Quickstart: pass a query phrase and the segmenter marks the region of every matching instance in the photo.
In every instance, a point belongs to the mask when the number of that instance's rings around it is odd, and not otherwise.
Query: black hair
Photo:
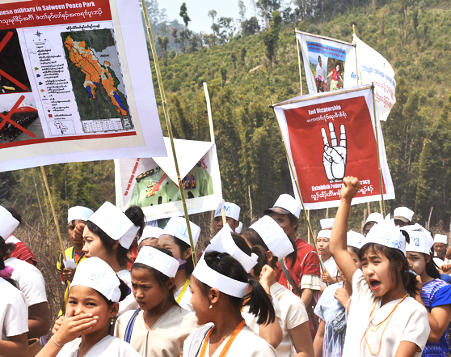
[[[13,207],[5,207],[6,210],[20,223],[22,223],[22,218],[19,212]]]
[[[319,54],[318,57],[318,61],[321,60],[321,56]]]
[[[124,213],[134,224],[136,226],[140,227],[137,234],[138,239],[141,237],[145,226],[145,216],[141,208],[137,206],[130,206]]]
[[[268,264],[268,259],[266,254],[266,250],[261,246],[260,245],[256,245],[252,247],[252,252],[256,254],[258,257],[258,262],[253,268],[254,276],[256,277],[260,276],[261,271],[264,265]]]
[[[339,66],[339,72],[342,68],[340,63],[336,63],[334,67]]]
[[[249,312],[257,317],[257,325],[273,323],[276,317],[273,305],[266,292],[257,280],[253,279],[248,279],[248,275],[241,264],[227,253],[221,253],[214,251],[205,253],[204,258],[206,263],[210,268],[223,275],[235,280],[245,283],[249,283],[253,290],[242,298],[235,297],[222,293],[226,296],[233,307],[240,311],[243,306],[249,306]],[[206,297],[211,287],[201,282],[203,288],[203,292]]]
[[[191,246],[185,242],[177,238],[178,237],[170,236],[173,237],[174,243],[180,248],[181,258],[183,255]],[[191,276],[192,273],[194,269],[194,265],[192,255],[186,259],[185,272],[187,276]],[[192,254],[196,254],[193,251]]]
[[[232,232],[231,231],[231,235],[234,241],[234,242],[237,246],[240,249],[250,257],[252,253],[252,249],[249,246],[244,238],[236,233]]]
[[[431,277],[435,279],[441,279],[441,275],[436,264],[433,259],[433,255],[430,255],[430,261],[426,263],[426,273]],[[426,260],[428,255],[423,253],[425,260]]]
[[[358,257],[359,255],[359,260],[360,258],[359,253],[360,249],[356,247],[349,245],[347,245],[347,248],[350,248]]]
[[[119,302],[124,300],[131,292],[130,288],[129,287],[123,280],[118,277],[118,279],[120,282],[119,288],[121,293],[119,300]],[[114,327],[118,317],[116,314],[116,316],[112,318],[112,322],[108,327],[108,333],[110,336],[114,336]],[[101,293],[97,291],[96,291],[106,302],[110,308],[116,303],[108,299]]]
[[[160,287],[163,289],[167,286],[166,285],[170,278],[158,270],[151,267],[145,264],[141,263],[135,263],[132,265],[131,272],[134,269],[144,269],[148,271],[157,281]],[[178,305],[174,297],[175,289],[175,285],[169,290],[169,299],[172,305]],[[171,257],[173,257],[172,253],[168,249],[157,247],[152,247],[152,248],[160,251],[166,254]]]
[[[4,239],[0,236],[0,271],[1,271],[5,269],[5,264],[3,258],[6,255],[10,256],[9,255],[15,248],[15,244],[11,243],[6,243]],[[10,278],[8,279],[4,279],[7,281],[15,287],[18,288],[16,281]]]
[[[396,264],[398,261],[402,263],[402,265],[400,273],[401,277],[401,281],[405,289],[409,294],[410,296],[415,297],[420,291],[415,275],[409,271],[409,264],[406,257],[402,251],[396,248],[391,248],[380,244],[374,243],[365,243],[361,248],[358,255],[360,260],[362,260],[367,250],[380,251],[386,256],[390,263],[390,271],[395,283],[396,288],[399,283],[398,279],[397,268]],[[405,231],[401,231],[406,238],[406,242],[409,243],[410,239],[408,235]]]

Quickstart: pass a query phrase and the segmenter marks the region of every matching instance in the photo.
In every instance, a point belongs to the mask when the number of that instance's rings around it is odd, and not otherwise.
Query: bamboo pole
[[[223,200],[222,203],[221,212],[223,224],[223,227],[225,227],[227,223],[226,220],[225,210],[224,208],[225,200]]]
[[[66,261],[65,250],[64,245],[61,234],[55,209],[54,208],[53,202],[46,175],[45,170],[43,166],[40,166],[45,185],[48,195],[51,208],[53,216],[57,231],[58,239],[59,239],[60,247],[63,257],[64,261]]]
[[[300,94],[302,97],[303,93],[302,78],[302,70],[301,66],[300,53],[299,42],[296,36],[297,53],[298,61],[299,72],[300,78]],[[297,29],[294,30],[297,31]]]
[[[356,70],[356,77],[357,87],[359,84],[358,80],[359,78],[359,74],[357,60],[357,47],[355,42],[353,39],[353,44],[355,51],[354,49],[355,54]],[[353,29],[353,33],[354,35],[356,34],[355,30],[355,26],[354,24],[352,25]]]
[[[192,260],[195,267],[197,263],[197,257],[191,231],[187,206],[184,191],[182,185],[182,180],[180,176],[180,172],[176,153],[172,131],[171,123],[168,110],[168,106],[164,91],[163,83],[159,66],[157,54],[155,49],[155,45],[145,4],[145,0],[141,0],[145,22],[153,56],[158,85],[161,98],[164,115],[165,115],[166,123],[170,140],[173,157],[176,170],[179,188],[183,206],[192,253]]]
[[[214,131],[212,113],[210,99],[210,98],[206,81],[205,83],[204,81],[203,84],[206,99],[207,107],[207,111],[209,120],[210,138],[211,142],[215,143]]]
[[[311,241],[310,230],[308,230],[308,243],[311,244]],[[310,210],[308,210],[308,220],[310,223]]]
[[[381,215],[382,213],[385,218],[385,206],[383,192],[383,184],[381,168],[380,155],[379,145],[378,130],[377,121],[376,104],[375,97],[374,82],[371,86],[372,91],[373,103],[374,122],[376,135],[377,153],[378,161],[379,179],[380,183],[381,197],[380,203]]]

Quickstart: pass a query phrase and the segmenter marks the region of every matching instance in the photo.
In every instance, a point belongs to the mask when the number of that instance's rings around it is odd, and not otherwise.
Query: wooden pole
[[[180,173],[174,142],[171,123],[169,115],[168,106],[164,91],[163,83],[160,70],[159,65],[157,54],[155,49],[155,45],[145,4],[145,0],[141,0],[145,22],[153,56],[159,90],[162,102],[163,111],[165,116],[169,137],[170,139],[172,152],[178,180],[178,184],[182,201],[187,227],[192,253],[192,260],[195,267],[197,263],[197,257],[193,240],[192,235],[189,219],[188,211]]]
[[[352,46],[353,44],[355,51],[354,49],[355,54],[356,70],[356,81],[358,87],[359,83],[358,81],[359,79],[359,74],[357,60],[357,47],[355,42],[354,40]],[[355,30],[355,26],[354,24],[352,25],[353,29],[353,33],[354,35],[356,34]],[[362,79],[361,80],[362,82]]]
[[[223,200],[222,203],[223,203],[221,208],[221,212],[223,224],[223,227],[225,227],[227,223],[226,220],[226,218],[224,206],[225,200]]]
[[[61,234],[55,209],[54,208],[53,202],[51,194],[49,187],[47,178],[44,167],[40,166],[45,185],[48,195],[51,208],[53,216],[57,231],[58,239],[59,239],[60,247],[63,257],[64,261],[66,261],[65,250],[64,245]]]
[[[310,230],[308,230],[308,243],[311,244],[311,241]],[[308,220],[310,223],[310,210],[308,210]]]
[[[209,122],[210,136],[211,142],[215,143],[214,131],[212,115],[210,99],[208,90],[207,83],[203,81],[203,85],[206,99]]]
[[[381,215],[382,213],[385,218],[385,206],[383,192],[383,182],[381,169],[380,154],[379,146],[378,129],[377,121],[376,104],[375,97],[374,82],[371,87],[372,91],[373,103],[373,107],[374,121],[376,136],[377,150],[378,164],[379,176],[380,184],[381,196],[380,205]]]
[[[298,62],[299,71],[300,79],[300,95],[303,95],[302,75],[302,71],[300,55],[299,41],[298,40],[296,35],[296,42]],[[294,30],[297,31],[297,29]]]

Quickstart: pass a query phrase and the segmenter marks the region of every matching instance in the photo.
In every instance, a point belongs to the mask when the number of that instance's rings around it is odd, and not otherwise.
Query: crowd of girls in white
[[[69,224],[82,231],[83,245],[82,252],[74,252],[75,260],[68,256],[65,260],[64,276],[67,282],[65,314],[56,321],[50,338],[37,355],[41,357],[148,356],[203,357],[246,356],[318,357],[323,356],[378,356],[382,357],[449,356],[447,334],[451,316],[451,286],[443,281],[432,258],[431,249],[434,243],[431,234],[418,224],[399,227],[391,220],[379,217],[363,235],[347,230],[352,199],[360,188],[358,178],[346,177],[341,190],[340,205],[331,228],[318,233],[318,249],[321,255],[322,284],[311,277],[298,278],[323,292],[313,311],[302,302],[298,287],[291,286],[293,279],[284,271],[288,286],[280,285],[281,263],[286,271],[285,256],[295,260],[302,244],[292,237],[297,225],[291,216],[299,215],[299,202],[285,194],[271,210],[276,215],[266,215],[240,234],[235,233],[229,224],[218,226],[218,232],[203,252],[195,268],[185,218],[171,218],[164,229],[144,227],[144,215],[139,207],[131,207],[124,212],[107,202],[91,215],[86,216],[87,209],[80,207],[71,208]],[[18,263],[8,255],[15,247],[5,241],[19,223],[9,210],[0,206],[0,298],[0,356],[28,356],[28,339],[44,335],[49,326],[48,310],[43,278],[38,269]],[[138,254],[130,270],[127,269],[129,247],[138,238]],[[311,337],[309,316],[314,314],[319,317],[316,336]],[[196,245],[201,228],[190,222],[193,239]],[[285,214],[290,215],[287,220],[279,217]],[[233,211],[238,206],[231,204],[229,208]]]

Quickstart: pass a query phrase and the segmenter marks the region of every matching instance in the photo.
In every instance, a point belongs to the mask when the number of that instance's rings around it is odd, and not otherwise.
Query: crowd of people
[[[145,216],[139,207],[133,205],[124,212],[107,201],[95,212],[85,207],[75,206],[68,210],[68,235],[72,244],[57,261],[56,268],[65,287],[64,307],[51,328],[44,278],[36,266],[36,258],[26,245],[12,234],[22,219],[14,208],[0,206],[0,303],[0,356],[76,357],[105,356],[180,356],[189,357],[258,356],[307,357],[404,356],[449,356],[451,351],[449,328],[451,313],[450,256],[447,235],[433,234],[413,220],[414,212],[405,207],[396,208],[392,219],[375,212],[368,216],[361,233],[347,230],[351,203],[360,186],[358,178],[346,177],[341,190],[340,204],[335,218],[321,220],[321,229],[316,238],[316,249],[296,234],[302,204],[288,194],[282,194],[272,207],[265,210],[261,219],[244,229],[240,221],[240,206],[227,202],[218,206],[212,223],[215,235],[204,249],[194,252],[191,248],[186,218],[172,217],[163,229],[145,225]],[[190,221],[189,226],[195,246],[202,229]],[[37,343],[39,338],[39,352],[30,351]]]

